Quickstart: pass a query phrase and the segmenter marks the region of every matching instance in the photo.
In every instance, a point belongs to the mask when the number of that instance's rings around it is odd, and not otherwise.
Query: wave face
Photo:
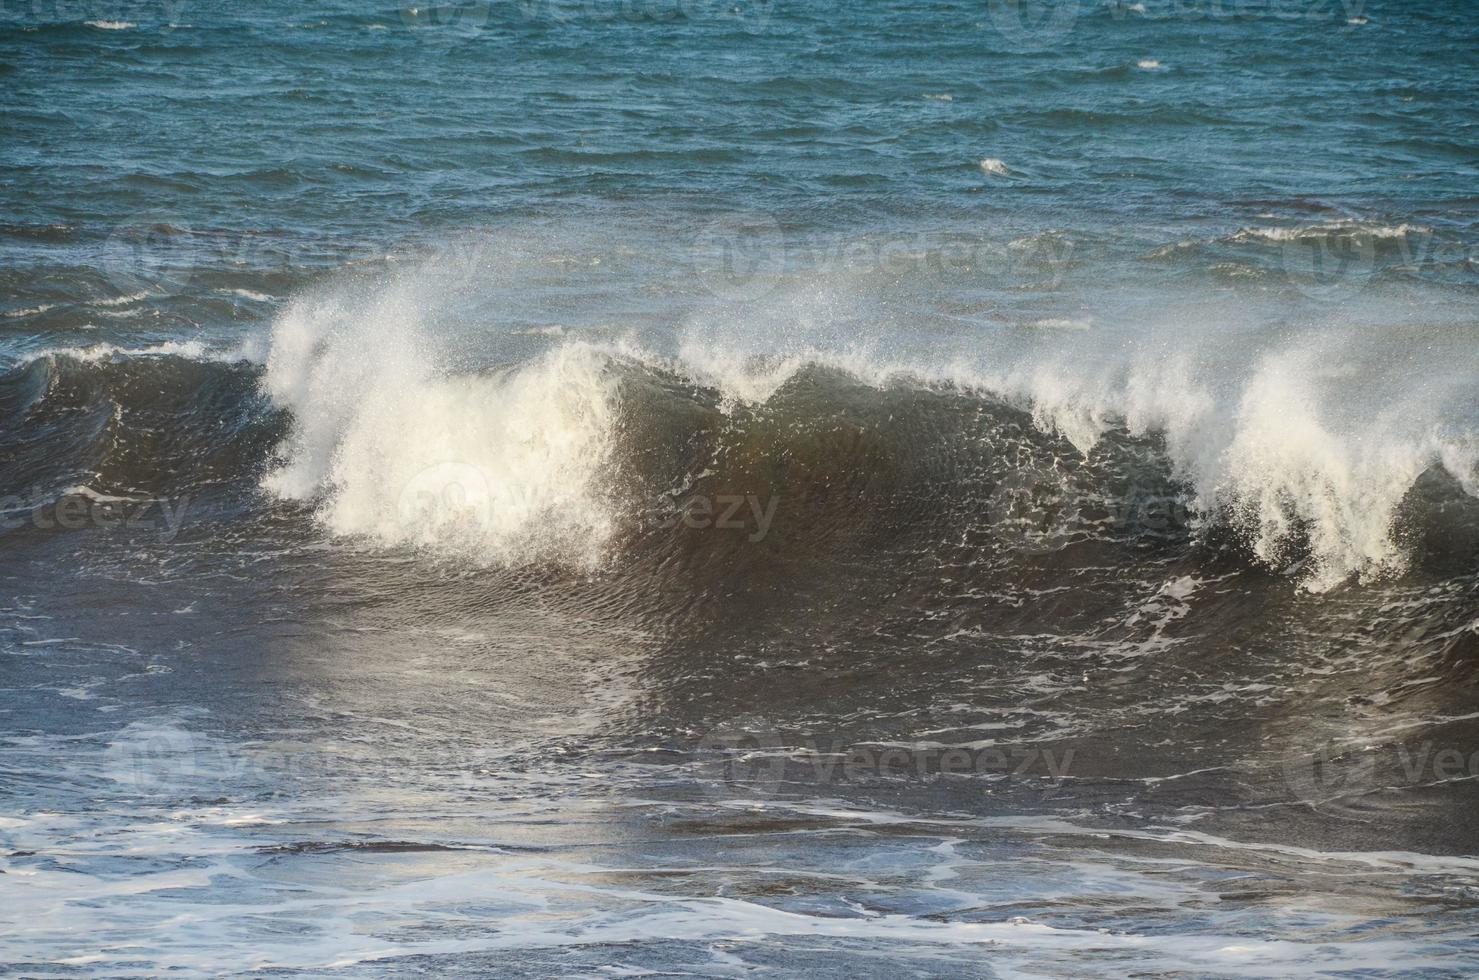
[[[217,358],[195,343],[165,343],[140,347],[120,347],[107,344],[36,352],[0,375],[0,414],[4,430],[0,488],[12,506],[36,507],[72,492],[145,500],[224,491],[239,500],[258,478],[272,446],[283,436],[282,417],[258,392],[259,370],[250,364]]]
[[[1317,592],[1354,580],[1397,579],[1468,532],[1479,482],[1479,358],[1464,326],[1338,322],[1273,323],[1208,305],[1141,320],[1139,310],[1068,332],[1031,324],[910,341],[856,317],[825,283],[787,289],[739,319],[723,308],[696,314],[669,340],[637,334],[587,339],[529,331],[487,338],[458,318],[476,275],[454,284],[428,268],[400,272],[389,286],[333,288],[290,306],[273,328],[262,390],[295,421],[263,486],[281,498],[312,503],[330,530],[391,545],[425,546],[492,565],[598,568],[634,548],[662,507],[750,494],[782,529],[812,517],[818,496],[869,492],[845,505],[859,523],[929,521],[941,541],[964,534],[1040,552],[1069,549],[1086,540],[1176,530],[1195,548],[1226,549]]]
[[[197,340],[37,347],[15,361],[4,381],[13,464],[4,488],[25,494],[230,492],[245,503],[254,491],[309,512],[328,533],[385,547],[423,549],[493,568],[589,572],[620,569],[678,548],[713,548],[716,568],[734,546],[771,554],[783,538],[799,560],[828,561],[830,547],[883,530],[939,558],[975,546],[991,561],[1076,553],[1095,542],[1175,539],[1187,555],[1267,570],[1311,592],[1467,567],[1479,482],[1479,359],[1470,324],[1367,302],[1361,314],[1314,310],[1297,319],[1256,301],[1173,303],[1162,293],[1099,304],[1093,316],[936,317],[902,330],[898,305],[879,302],[877,277],[838,269],[787,272],[757,303],[697,303],[678,324],[619,329],[573,320],[563,326],[496,326],[506,296],[569,260],[570,244],[531,237],[457,248],[377,275],[333,279],[284,307],[265,338],[225,347]],[[692,534],[706,519],[692,509],[732,508],[706,523],[749,523],[749,535]]]

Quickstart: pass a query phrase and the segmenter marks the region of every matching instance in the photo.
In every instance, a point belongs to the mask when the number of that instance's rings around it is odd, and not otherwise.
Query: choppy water
[[[1465,976],[1479,969],[1479,316],[1479,24],[1467,3],[982,3],[536,2],[417,7],[41,0],[0,5],[0,968],[22,975],[434,975]]]

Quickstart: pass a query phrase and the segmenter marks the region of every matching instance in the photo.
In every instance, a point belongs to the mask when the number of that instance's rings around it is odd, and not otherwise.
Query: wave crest
[[[524,330],[499,331],[467,315],[463,298],[418,270],[359,299],[345,288],[294,304],[276,323],[264,381],[269,395],[296,420],[265,486],[279,497],[313,502],[329,529],[386,543],[427,546],[501,564],[559,564],[591,569],[634,543],[658,498],[704,482],[764,507],[777,492],[776,527],[788,527],[788,508],[823,491],[933,469],[900,467],[899,459],[936,450],[944,460],[950,496],[989,515],[1012,466],[1056,475],[1027,496],[1065,496],[1043,513],[1089,514],[1107,510],[1102,501],[1130,491],[1118,475],[1134,468],[1160,470],[1151,483],[1184,488],[1186,524],[1205,539],[1232,540],[1251,559],[1320,592],[1350,580],[1400,576],[1412,563],[1415,520],[1408,501],[1425,474],[1441,473],[1454,493],[1479,491],[1479,410],[1470,381],[1479,365],[1460,325],[1249,324],[1240,310],[1161,310],[1157,321],[1128,323],[1106,313],[1069,330],[1020,329],[925,336],[839,317],[852,308],[811,292],[795,306],[747,310],[743,321],[693,319],[675,335],[635,337],[606,346]],[[860,407],[855,390],[945,393],[975,405],[977,432],[957,429],[958,418],[927,399],[904,398],[882,419]],[[961,537],[935,519],[956,507],[900,484],[902,507],[929,498],[931,534]],[[1020,540],[1020,533],[963,517],[974,540]],[[1072,547],[1096,534],[1087,524],[1047,536],[1053,548]],[[996,409],[1019,413],[1040,444],[1000,436],[1020,424]],[[889,496],[874,494],[866,518],[882,527]],[[1100,503],[1066,500],[1068,486]],[[806,471],[810,484],[772,477]],[[862,456],[833,451],[840,438],[854,449]]]
[[[428,546],[507,565],[550,561],[589,567],[600,563],[614,527],[609,495],[600,489],[611,453],[614,390],[606,359],[595,348],[573,343],[519,367],[465,374],[450,373],[412,304],[395,294],[359,308],[321,299],[298,304],[278,322],[267,361],[266,386],[276,404],[291,411],[296,425],[280,452],[282,463],[264,478],[264,487],[281,498],[313,501],[327,527],[339,534],[366,536],[383,544]]]

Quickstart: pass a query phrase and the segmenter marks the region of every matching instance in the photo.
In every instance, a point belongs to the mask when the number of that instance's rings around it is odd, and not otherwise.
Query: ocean
[[[0,971],[12,976],[1461,977],[1479,973],[1479,13],[1459,0],[879,0],[522,0],[427,6],[198,0],[5,0],[0,22]]]

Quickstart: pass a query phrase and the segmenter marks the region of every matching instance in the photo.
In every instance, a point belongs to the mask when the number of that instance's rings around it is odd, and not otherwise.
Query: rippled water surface
[[[1468,3],[735,2],[656,0],[395,6],[123,0],[29,0],[0,9],[0,968],[20,976],[436,976],[1461,977],[1479,972],[1479,195],[1479,23]]]

